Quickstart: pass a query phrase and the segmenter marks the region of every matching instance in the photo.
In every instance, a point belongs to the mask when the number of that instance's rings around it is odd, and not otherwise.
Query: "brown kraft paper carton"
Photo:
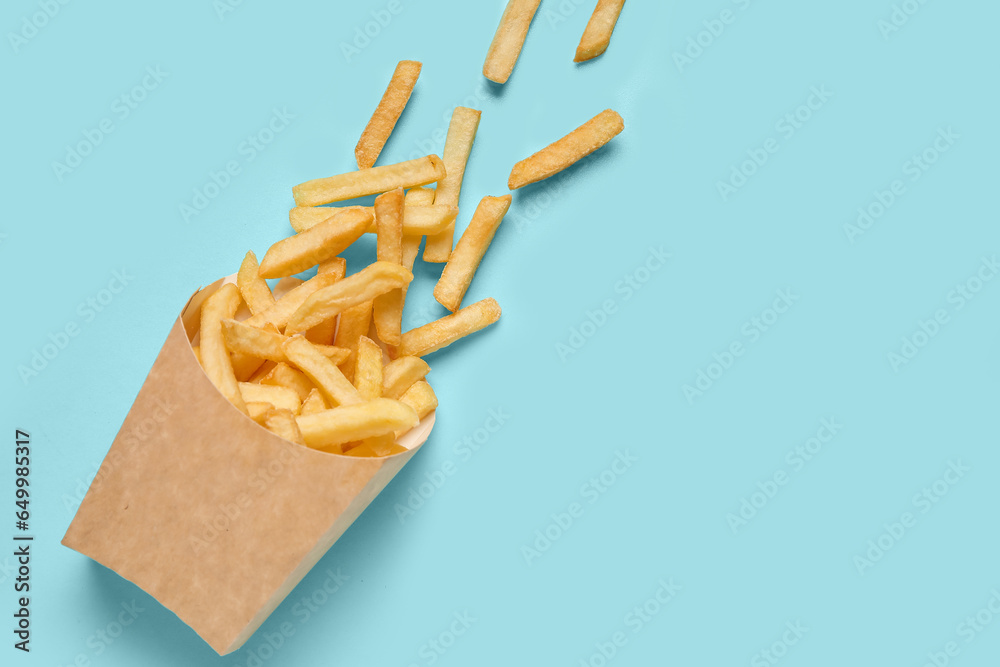
[[[112,569],[150,594],[192,628],[221,655],[240,648],[415,453],[428,436],[434,421],[433,411],[398,441],[409,451],[385,458],[346,457],[314,450],[280,439],[234,408],[204,374],[191,348],[203,300],[223,283],[219,281],[195,295],[173,327],[61,543]]]

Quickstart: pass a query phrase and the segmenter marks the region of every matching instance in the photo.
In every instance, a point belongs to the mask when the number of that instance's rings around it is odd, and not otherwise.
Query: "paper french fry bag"
[[[434,413],[398,441],[409,451],[384,458],[349,457],[321,452],[282,440],[233,407],[204,374],[191,348],[203,300],[221,284],[221,280],[195,295],[173,326],[134,403],[68,529],[62,543],[108,567],[149,593],[197,632],[219,654],[228,654],[241,646],[415,453],[432,429]]]

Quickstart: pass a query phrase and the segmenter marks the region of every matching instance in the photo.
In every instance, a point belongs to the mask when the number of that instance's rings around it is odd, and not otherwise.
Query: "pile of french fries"
[[[492,297],[463,307],[464,296],[512,201],[512,195],[483,197],[456,245],[454,237],[461,187],[482,112],[459,106],[453,113],[443,153],[385,166],[374,166],[411,95],[423,66],[417,61],[401,61],[354,151],[359,170],[296,185],[289,220],[296,234],[272,244],[260,262],[248,251],[233,282],[225,282],[201,304],[200,331],[193,341],[194,352],[209,379],[236,409],[285,440],[332,454],[360,457],[383,457],[407,451],[397,440],[436,408],[438,400],[426,377],[431,369],[422,358],[498,321],[502,310]],[[511,191],[550,177],[603,146],[625,128],[621,116],[608,109],[569,134],[514,166],[507,185]],[[411,331],[402,332],[402,313],[419,246],[426,236],[423,261],[445,264],[432,295],[450,314]],[[504,80],[511,73],[538,1],[510,0],[485,68]],[[604,51],[623,2],[600,2],[585,39],[590,57]],[[348,276],[342,252],[367,233],[376,234],[377,260]],[[373,206],[327,206],[377,194]],[[294,276],[315,268],[317,274],[305,281]],[[266,280],[279,279],[274,292]]]

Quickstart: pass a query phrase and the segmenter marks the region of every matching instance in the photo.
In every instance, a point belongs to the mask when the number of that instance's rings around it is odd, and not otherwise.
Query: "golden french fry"
[[[345,278],[346,273],[346,259],[342,257],[335,257],[319,264],[317,272],[319,274],[334,274],[338,280]]]
[[[265,359],[246,355],[239,353],[231,353],[231,357],[234,375],[239,382],[247,381],[256,374],[265,362]]]
[[[248,251],[245,257],[237,275],[237,286],[251,313],[256,314],[265,310],[275,304],[275,299],[269,287],[265,281],[259,274],[259,267],[256,256],[252,251]]]
[[[436,234],[453,225],[459,211],[458,206],[438,205],[433,203],[434,190],[424,190],[430,193],[430,200],[420,199],[426,203],[412,204],[407,200],[403,217],[403,234],[408,235],[421,235]],[[298,232],[306,231],[327,220],[336,212],[348,210],[350,208],[366,211],[374,217],[374,207],[312,207],[306,206],[292,208],[289,215],[292,226]],[[377,227],[373,219],[365,233],[377,233]]]
[[[395,437],[393,433],[387,433],[383,435],[365,439],[360,446],[367,447],[372,451],[374,456],[379,457],[386,456],[390,454],[395,443]]]
[[[267,413],[274,409],[274,406],[266,402],[251,402],[246,404],[249,416],[256,422],[263,426]]]
[[[487,298],[464,308],[459,311],[418,328],[404,333],[398,351],[398,356],[425,356],[443,348],[465,336],[478,331],[496,322],[501,314],[501,310],[495,299]]]
[[[498,28],[489,49],[483,69],[483,75],[489,80],[502,84],[508,80],[518,59],[529,28],[541,0],[510,0],[505,9]]]
[[[403,60],[398,63],[389,84],[378,105],[361,136],[355,150],[356,159],[359,169],[365,169],[373,166],[393,130],[411,95],[420,73],[422,65],[420,62]]]
[[[302,403],[298,414],[304,415],[313,414],[328,409],[327,404],[318,388],[313,388],[308,396]]]
[[[232,319],[222,320],[223,333],[228,349],[233,352],[261,359],[267,359],[275,361],[286,361],[281,346],[286,338],[282,335],[261,328],[250,326]]]
[[[260,379],[260,384],[265,385],[272,385],[290,388],[295,391],[301,400],[305,400],[315,387],[313,383],[306,375],[290,366],[286,363],[277,363],[267,375]]]
[[[609,45],[612,34],[624,4],[626,0],[598,0],[596,7],[588,23],[577,49],[574,62],[583,62],[603,54]]]
[[[279,409],[268,410],[264,418],[264,425],[268,430],[290,442],[301,445],[306,444],[298,427],[294,413],[288,409]]]
[[[407,448],[400,445],[398,443],[394,443],[390,449],[388,455],[393,455],[403,453],[409,451]]]
[[[249,381],[265,363],[267,357],[258,353],[260,349],[234,349],[230,344],[229,336],[227,332],[227,323],[235,320],[223,320],[223,334],[226,339],[226,343],[230,350],[235,376],[239,382]],[[260,327],[267,333],[278,334],[277,327],[270,323],[266,323]]]
[[[279,241],[270,247],[260,265],[259,273],[262,278],[277,278],[299,273],[336,256],[364,234],[373,217],[365,210],[348,209],[324,221],[308,230]]]
[[[435,189],[419,186],[408,189],[404,198],[404,205],[408,207],[416,207],[429,206],[434,204],[436,193]],[[404,214],[404,234],[406,227],[405,212]]]
[[[514,190],[547,178],[563,170],[602,147],[624,130],[624,121],[618,113],[610,109],[602,112],[569,134],[529,157],[519,162],[513,167],[508,183],[509,189]]]
[[[402,223],[404,195],[401,188],[381,195],[375,200],[376,220],[378,226],[377,257],[378,261],[398,264],[402,269]],[[378,296],[374,300],[373,319],[379,339],[388,345],[398,345],[400,341],[403,300],[401,289],[393,289],[386,293]]]
[[[225,283],[202,303],[200,322],[200,352],[203,368],[207,376],[220,392],[241,412],[248,412],[241,394],[230,355],[225,343],[222,331],[222,320],[233,318],[241,302],[241,296],[237,286],[231,283]]]
[[[373,301],[367,301],[363,303],[345,310],[341,313],[338,319],[338,327],[334,342],[336,346],[349,350],[350,354],[346,361],[339,366],[349,380],[353,382],[355,366],[354,360],[360,337],[369,331],[373,307]]]
[[[441,180],[446,174],[444,163],[437,155],[429,155],[414,160],[347,173],[327,178],[311,180],[293,187],[293,195],[297,206],[320,206],[331,203],[385,192],[399,187],[406,188],[424,185]]]
[[[350,210],[366,211],[374,216],[374,208],[369,206],[352,206],[338,207],[316,206],[297,206],[289,209],[289,223],[296,232],[302,232],[308,230],[340,213]]]
[[[431,371],[429,366],[421,357],[407,356],[394,360],[384,367],[382,373],[383,377],[382,382],[381,395],[386,398],[399,399],[414,383],[423,379]]]
[[[279,362],[288,362],[283,345],[289,338],[275,332],[247,325],[243,322],[229,319],[222,322],[223,333],[228,349],[233,352],[259,359],[263,359]],[[335,364],[341,363],[347,359],[350,354],[349,350],[330,345],[320,345],[315,346]]]
[[[289,291],[276,301],[275,305],[260,313],[244,321],[246,325],[259,327],[267,323],[272,323],[280,330],[285,328],[291,315],[298,310],[307,299],[316,292],[337,282],[337,275],[328,273],[317,275],[311,279],[300,284]]]
[[[351,354],[350,350],[332,345],[318,344],[314,343],[315,347],[335,365],[339,365],[347,360]]]
[[[359,340],[354,377],[354,385],[363,400],[370,400],[381,397],[383,377],[382,350],[379,345],[366,336],[362,336]]]
[[[331,318],[308,330],[305,334],[308,340],[319,345],[329,346],[332,343],[336,332],[337,324],[337,318]],[[334,257],[333,259],[320,263],[317,270],[317,274],[331,274],[336,276],[338,281],[346,276],[346,260],[341,257]],[[351,354],[349,350],[345,352],[345,356]]]
[[[313,382],[333,404],[343,406],[361,402],[362,399],[357,390],[346,378],[336,365],[311,343],[303,337],[294,337],[285,342],[284,347],[289,360]]]
[[[378,398],[371,401],[338,407],[314,414],[297,417],[297,422],[307,446],[318,448],[379,436],[401,429],[412,429],[419,421],[417,414],[411,407],[403,403],[389,399]]]
[[[301,400],[296,392],[292,389],[280,386],[249,383],[244,382],[238,385],[243,398],[247,403],[256,402],[263,402],[271,404],[275,408],[289,410],[296,413],[301,405]]]
[[[479,265],[512,201],[511,194],[501,197],[484,197],[451,255],[433,292],[435,299],[453,313],[458,310]]]
[[[275,362],[268,360],[246,381],[256,383],[260,383],[262,379],[272,372],[272,371],[277,364]]]
[[[402,265],[412,272],[419,249],[422,237],[409,232],[406,223],[406,211],[417,206],[425,206],[433,203],[435,196],[435,190],[422,187],[417,187],[409,189],[404,198],[404,221],[402,249]],[[401,291],[404,305],[409,285],[405,285]],[[456,215],[458,209],[455,207]],[[452,219],[452,226],[455,220]]]
[[[422,380],[413,384],[400,398],[400,402],[408,406],[416,412],[419,420],[421,420],[438,407],[438,401],[436,395],[430,385],[426,381]],[[406,428],[396,429],[395,434],[397,438],[406,432]]]
[[[481,117],[481,111],[463,107],[456,107],[451,118],[445,145],[443,158],[447,174],[439,183],[436,191],[434,203],[458,207],[461,188],[467,164]],[[424,261],[440,263],[448,260],[453,249],[455,225],[453,221],[445,230],[438,234],[428,237],[424,253]]]
[[[365,441],[360,444],[344,451],[344,456],[359,457],[367,457],[374,458],[378,456],[371,446]]]
[[[288,319],[285,334],[289,335],[304,331],[334,316],[351,307],[370,300],[409,283],[413,277],[412,273],[396,263],[377,261],[364,269],[328,287],[315,291]]]
[[[202,364],[200,350],[200,346],[192,346],[192,351],[195,357],[199,364],[200,365]]]

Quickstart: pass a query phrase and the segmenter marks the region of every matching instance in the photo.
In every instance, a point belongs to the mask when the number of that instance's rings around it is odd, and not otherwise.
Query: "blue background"
[[[607,54],[579,67],[571,61],[593,2],[543,0],[512,79],[503,87],[485,84],[480,72],[503,2],[244,2],[222,13],[211,3],[73,2],[23,43],[10,42],[40,5],[20,0],[4,4],[5,215],[0,225],[0,255],[8,280],[3,426],[32,433],[33,639],[30,656],[3,645],[4,663],[40,665],[409,665],[604,664],[599,647],[621,631],[627,641],[606,664],[921,665],[955,641],[951,665],[989,665],[1000,651],[1000,618],[971,633],[959,627],[999,590],[997,405],[1000,398],[1000,280],[987,281],[960,309],[956,294],[1000,248],[995,212],[997,4],[983,1],[904,3],[914,13],[891,33],[889,0],[627,3]],[[79,500],[133,401],[180,307],[194,289],[235,271],[247,247],[259,253],[287,233],[292,184],[353,169],[353,147],[399,59],[422,60],[424,73],[380,164],[441,150],[451,108],[462,103],[484,111],[462,194],[461,230],[481,195],[502,195],[511,165],[609,106],[624,115],[627,130],[598,155],[560,178],[519,191],[467,298],[496,297],[505,310],[500,325],[429,359],[441,406],[432,439],[240,651],[221,659],[179,620],[130,583],[59,544]],[[430,293],[441,266],[418,264],[403,327],[417,326],[442,314]],[[906,191],[853,244],[845,229],[896,180]],[[57,174],[53,165],[106,118],[114,127],[71,173]],[[199,214],[186,221],[180,210],[233,159],[240,169]],[[411,517],[398,518],[397,507],[449,461],[456,471]],[[306,620],[294,609],[338,567],[350,580]],[[824,418],[843,426],[801,470],[785,456],[817,433]],[[771,138],[778,149],[725,199],[717,187]],[[949,318],[906,364],[889,361],[939,309]],[[70,323],[80,329],[35,377],[18,372]],[[907,167],[948,128],[960,137],[915,181]],[[913,499],[958,462],[969,468],[928,511]],[[244,142],[267,126],[276,110],[295,116],[252,160]],[[672,579],[682,589],[638,626],[628,615]],[[144,611],[111,645],[96,638],[133,599]],[[626,452],[637,460],[600,494],[585,486]],[[127,115],[118,98],[142,83],[148,67],[166,74]],[[15,599],[9,558],[0,557],[0,608],[9,622]],[[462,438],[482,436],[491,409],[505,413],[504,425],[469,457]],[[755,326],[781,289],[797,299],[765,332]],[[97,313],[85,301],[100,298],[118,270],[128,285]],[[392,19],[355,53],[344,50],[375,18]],[[455,613],[476,619],[452,644],[447,636]],[[576,501],[583,511],[566,530],[549,526]],[[892,548],[869,567],[858,562],[880,538]],[[672,255],[658,271],[644,272],[651,247]],[[711,366],[736,341],[745,351],[725,369]],[[265,641],[284,624],[295,631],[275,653]],[[684,394],[701,372],[716,376],[702,395]],[[744,499],[761,505],[744,525],[732,523]],[[899,538],[882,535],[908,511],[915,518]],[[797,111],[808,118],[791,136],[778,123]],[[524,555],[546,529],[556,538],[534,557]],[[609,299],[613,307],[600,328],[584,324]],[[0,498],[13,496],[10,450]],[[804,112],[814,86],[833,95]],[[625,276],[646,280],[629,294]]]

